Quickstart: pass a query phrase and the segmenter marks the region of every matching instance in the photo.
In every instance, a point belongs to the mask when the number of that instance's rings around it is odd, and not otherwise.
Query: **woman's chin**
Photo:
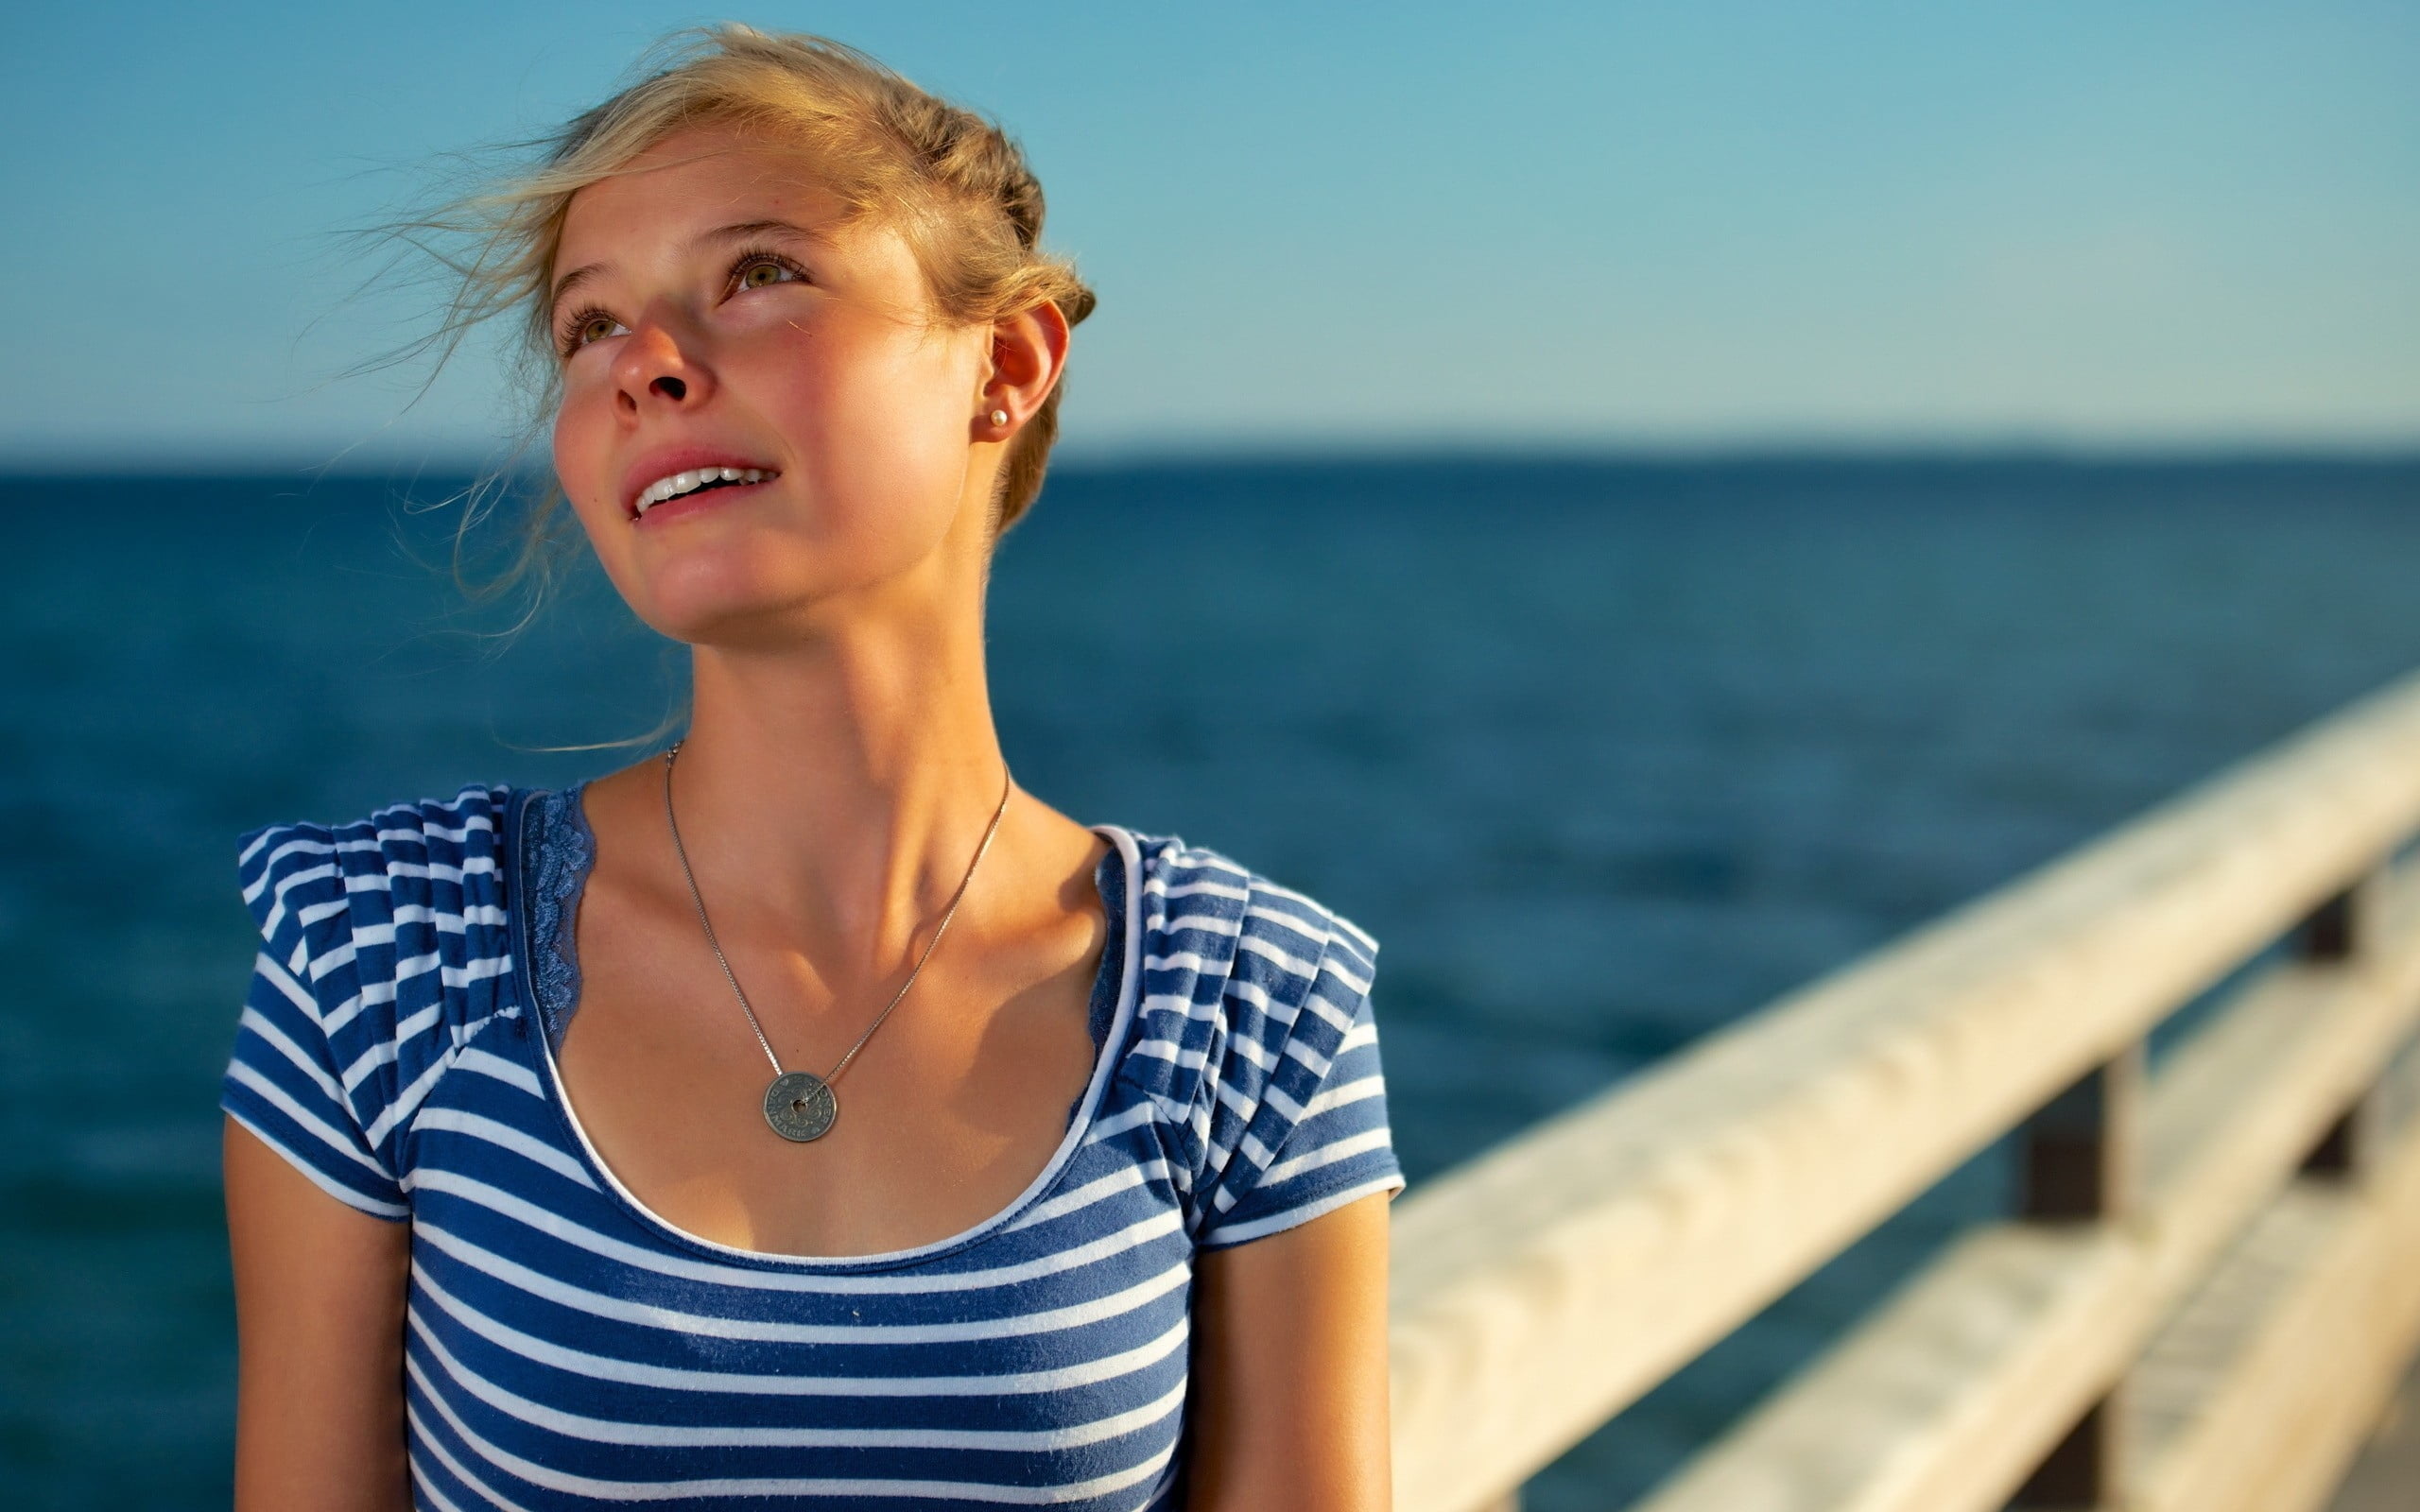
[[[696,646],[755,651],[774,650],[824,638],[829,629],[856,618],[844,610],[844,601],[854,596],[829,583],[757,582],[683,583],[676,591],[662,588],[639,602],[639,618],[664,636]]]

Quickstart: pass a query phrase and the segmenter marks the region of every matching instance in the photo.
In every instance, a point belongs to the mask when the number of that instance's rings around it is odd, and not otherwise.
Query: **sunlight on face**
[[[555,261],[553,323],[564,368],[553,448],[558,474],[611,578],[643,621],[691,643],[773,645],[870,610],[914,616],[970,612],[979,593],[987,490],[970,484],[971,432],[987,371],[989,328],[938,326],[922,272],[904,238],[887,225],[843,225],[842,206],[796,153],[724,127],[697,127],[666,139],[619,174],[572,197]]]

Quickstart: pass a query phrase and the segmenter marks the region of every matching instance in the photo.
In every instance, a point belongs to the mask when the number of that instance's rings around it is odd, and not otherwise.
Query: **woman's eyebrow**
[[[555,283],[548,300],[548,309],[559,307],[567,293],[605,269],[605,264],[592,263],[571,270],[561,276]]]
[[[739,241],[770,234],[781,234],[810,241],[823,242],[829,239],[815,232],[789,222],[777,219],[759,219],[730,224],[704,232],[695,239],[697,243]]]

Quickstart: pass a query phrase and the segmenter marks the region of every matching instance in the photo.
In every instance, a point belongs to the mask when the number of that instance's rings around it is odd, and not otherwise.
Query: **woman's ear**
[[[980,411],[976,420],[977,434],[985,439],[1006,440],[1046,402],[1060,378],[1070,339],[1070,325],[1057,304],[1046,302],[995,322],[993,327],[991,372],[979,398]]]

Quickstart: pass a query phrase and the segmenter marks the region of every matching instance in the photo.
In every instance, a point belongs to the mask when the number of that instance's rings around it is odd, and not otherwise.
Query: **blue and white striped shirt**
[[[975,1503],[1132,1509],[1178,1504],[1194,1255],[1284,1230],[1363,1195],[1399,1188],[1368,996],[1375,944],[1345,919],[1206,850],[1103,827],[1116,850],[1098,877],[1113,926],[1095,999],[1098,1065],[1060,1148],[1026,1191],[997,1215],[953,1238],[886,1255],[818,1259],[734,1249],[679,1230],[644,1208],[601,1164],[564,1101],[551,1049],[578,996],[567,929],[592,852],[575,788],[564,793],[475,787],[337,827],[277,825],[244,837],[242,891],[264,936],[223,1092],[226,1111],[342,1202],[412,1226],[406,1339],[407,1429],[417,1506],[447,1512],[659,1502],[700,1507],[961,1507]]]

